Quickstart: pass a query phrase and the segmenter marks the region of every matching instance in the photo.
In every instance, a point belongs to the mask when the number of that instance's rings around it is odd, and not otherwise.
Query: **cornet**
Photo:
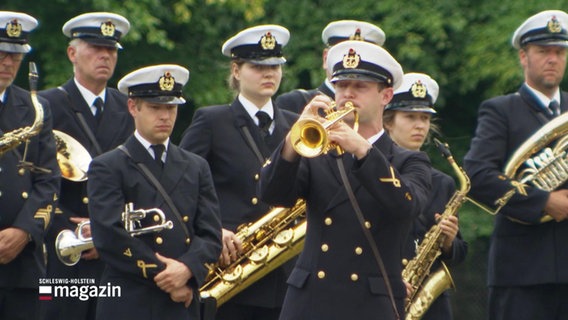
[[[90,249],[94,247],[92,237],[85,238],[82,234],[83,228],[91,223],[88,220],[80,223],[77,227],[75,231],[69,230],[62,230],[57,237],[55,243],[56,252],[59,260],[64,264],[68,266],[72,266],[78,263],[81,257],[82,252]]]
[[[173,229],[173,221],[167,220],[163,211],[158,208],[148,209],[149,210],[141,209],[133,210],[133,203],[129,203],[125,205],[125,209],[122,213],[122,220],[126,231],[132,236],[136,236],[148,233],[159,232],[165,229]],[[78,263],[81,257],[82,252],[94,247],[92,237],[83,237],[82,232],[84,227],[90,224],[90,221],[84,221],[78,225],[75,231],[69,230],[64,230],[59,233],[55,242],[55,247],[58,258],[62,263],[68,266],[72,266]],[[159,223],[151,226],[141,227],[141,220],[151,214],[155,214],[153,220]]]
[[[336,148],[339,154],[343,153],[342,149],[334,143],[329,141],[327,131],[331,126],[339,121],[352,112],[354,112],[355,117],[354,130],[358,130],[358,115],[352,102],[346,102],[344,108],[337,110],[333,107],[325,116],[326,121],[322,123],[315,119],[303,119],[296,122],[290,130],[292,146],[297,153],[304,157],[311,158],[327,153],[331,149]]]

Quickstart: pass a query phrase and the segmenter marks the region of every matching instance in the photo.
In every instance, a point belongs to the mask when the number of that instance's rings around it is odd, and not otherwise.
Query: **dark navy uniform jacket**
[[[429,202],[424,211],[418,217],[415,221],[407,242],[407,246],[405,254],[405,258],[409,260],[415,257],[417,245],[421,244],[426,233],[431,230],[433,226],[437,224],[435,217],[436,213],[443,214],[446,206],[456,191],[454,180],[448,175],[436,169],[432,168],[432,188],[429,197]],[[435,261],[431,268],[431,273],[436,272],[441,266],[441,260],[449,267],[457,265],[461,263],[465,260],[467,254],[468,248],[467,242],[463,240],[459,231],[452,244],[452,253],[449,255],[442,253],[440,257]],[[445,320],[449,320],[453,319],[449,292],[445,291],[430,307],[422,319],[426,320],[430,319]]]
[[[51,170],[51,173],[31,172],[27,170],[19,170],[18,165],[24,154],[24,143],[0,156],[0,230],[12,227],[19,228],[31,234],[32,240],[12,262],[0,266],[0,288],[38,288],[38,279],[45,276],[45,264],[43,252],[44,236],[52,217],[60,186],[60,172],[56,159],[55,142],[51,132],[52,126],[52,115],[48,103],[45,99],[39,98],[44,114],[43,125],[40,132],[29,140],[26,160],[41,168]],[[18,129],[32,125],[36,115],[29,92],[13,85],[7,88],[5,98],[4,105],[0,107],[0,134],[4,135]],[[0,137],[0,144],[3,144],[4,137]]]
[[[118,148],[93,159],[89,170],[88,191],[94,243],[106,265],[100,283],[122,286],[122,298],[98,299],[97,319],[199,319],[199,289],[208,271],[204,263],[216,262],[221,252],[221,227],[217,198],[209,168],[205,160],[170,143],[162,173],[151,155],[135,137],[131,136],[124,144],[131,154],[131,158]],[[173,302],[168,294],[157,287],[153,279],[166,266],[156,258],[155,253],[181,261],[192,271],[193,276],[188,283],[194,290],[194,299],[188,310],[182,304]],[[133,237],[125,229],[121,217],[125,204],[134,203],[134,209],[146,209],[159,208],[174,225],[172,229]],[[159,180],[179,211],[189,232],[189,240],[175,215],[153,184],[142,175],[137,166],[138,162],[144,163]],[[153,224],[142,221],[146,225]]]
[[[335,95],[326,84],[324,81],[317,89],[308,90],[300,89],[293,90],[289,92],[282,94],[276,98],[275,104],[282,110],[288,110],[298,114],[302,112],[307,103],[311,101],[316,95],[320,94],[324,94],[328,96],[332,99],[334,99]]]
[[[286,135],[298,116],[289,112],[274,108],[274,116],[275,128],[270,137],[269,145],[265,144],[262,139],[258,128],[237,98],[231,105],[219,105],[200,108],[196,110],[191,124],[184,133],[180,146],[205,158],[210,165],[216,190],[219,198],[223,228],[236,232],[238,225],[256,221],[270,211],[271,207],[267,204],[259,200],[257,188],[260,170],[265,160]],[[236,303],[269,308],[280,307],[286,290],[285,281],[286,276],[283,268],[277,268],[269,274],[231,299],[231,303]],[[263,156],[262,163],[258,158],[249,144],[241,127],[246,127]]]
[[[512,286],[551,283],[568,283],[568,252],[565,247],[568,242],[568,221],[542,223],[537,223],[543,214],[543,209],[549,196],[549,192],[526,186],[527,196],[516,193],[496,217],[489,254],[488,283],[492,286]],[[513,188],[510,180],[502,173],[510,157],[521,144],[551,118],[524,84],[516,93],[493,98],[483,102],[479,109],[477,129],[469,150],[464,159],[464,167],[471,179],[472,187],[470,194],[474,198],[492,207],[496,200]],[[568,111],[568,94],[562,91],[560,105],[562,112]],[[530,223],[530,225],[513,222],[509,217]]]
[[[304,248],[288,280],[288,289],[281,315],[281,319],[379,319],[395,319],[384,280],[348,196],[340,175],[334,152],[310,159],[304,158],[289,163],[280,156],[282,145],[273,154],[269,162],[262,170],[260,186],[262,200],[275,205],[290,206],[299,198],[305,199],[307,204],[307,229]],[[424,153],[405,150],[395,145],[387,134],[383,134],[375,143],[366,157],[356,161],[347,153],[343,155],[349,180],[365,220],[365,226],[371,233],[384,263],[400,315],[404,319],[404,300],[406,293],[401,274],[404,244],[413,221],[426,204],[428,191],[431,183],[429,158]]]
[[[98,125],[89,106],[72,78],[59,88],[52,88],[38,93],[51,103],[53,115],[53,128],[68,134],[83,146],[88,152],[87,156],[96,157],[99,153],[82,126],[77,113],[82,115],[100,147],[102,152],[111,150],[127,139],[134,131],[134,125],[133,120],[127,109],[127,97],[114,88],[107,88],[104,109],[102,117]],[[57,235],[64,229],[74,230],[78,226],[69,220],[70,217],[89,217],[88,208],[87,181],[79,182],[62,179],[60,197],[54,218],[46,239],[48,252],[47,275],[53,277],[82,278],[93,279],[98,282],[104,266],[100,259],[92,260],[80,260],[77,265],[72,267],[64,265],[58,260],[54,246]],[[87,302],[78,301],[72,302],[60,300],[46,303],[45,312],[46,319],[74,318],[86,318],[88,313],[94,313],[94,307]],[[80,154],[71,155],[81,159]]]

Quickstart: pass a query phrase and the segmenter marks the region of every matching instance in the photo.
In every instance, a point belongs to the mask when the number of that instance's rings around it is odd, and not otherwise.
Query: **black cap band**
[[[279,44],[275,45],[274,49],[263,49],[260,44],[251,44],[247,45],[242,45],[231,49],[231,54],[232,58],[241,58],[247,60],[258,60],[275,57],[282,57],[283,55],[281,50],[282,46]]]
[[[145,84],[136,85],[128,88],[129,97],[142,97],[140,98],[149,97],[147,98],[156,97],[166,96],[177,97],[182,97],[182,85],[178,83],[175,83],[173,89],[168,91],[160,89],[159,84],[157,83],[147,83]]]
[[[93,39],[97,39],[113,41],[118,42],[122,33],[116,30],[115,31],[113,36],[104,36],[101,32],[100,27],[79,27],[71,30],[71,38],[89,39],[89,38]]]
[[[550,29],[546,28],[535,29],[530,31],[526,33],[521,37],[520,42],[521,46],[525,45],[532,42],[549,41],[559,40],[562,41],[568,41],[568,35],[566,29],[562,29],[561,31],[556,33],[550,32]]]
[[[359,62],[356,68],[345,68],[342,60],[334,65],[333,70],[333,78],[337,77],[349,75],[370,77],[386,84],[389,86],[393,86],[393,77],[391,73],[378,65],[364,61]]]
[[[27,44],[28,42],[28,38],[29,32],[26,32],[22,31],[18,37],[12,37],[8,36],[7,31],[6,29],[0,29],[0,42],[5,42],[19,44]]]

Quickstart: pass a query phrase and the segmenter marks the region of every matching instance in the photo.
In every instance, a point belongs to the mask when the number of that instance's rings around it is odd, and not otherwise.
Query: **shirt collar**
[[[368,138],[367,141],[372,144],[373,144],[377,141],[378,141],[380,137],[384,134],[385,130],[384,129],[380,129],[382,130],[378,132],[378,133]]]
[[[542,105],[544,108],[548,108],[549,105],[552,100],[556,100],[560,105],[560,89],[558,88],[557,87],[556,91],[553,96],[553,99],[551,99],[539,91],[533,88],[527,83],[525,83],[530,92],[536,97],[538,101],[540,101]]]
[[[106,89],[106,88],[101,92],[97,95],[96,95],[86,88],[79,83],[75,77],[74,81],[85,101],[88,105],[88,106],[92,106],[94,104],[94,100],[98,97],[100,97],[105,103]]]
[[[263,111],[267,113],[270,117],[272,119],[274,119],[274,108],[272,103],[272,99],[268,99],[270,100],[263,106],[259,109],[256,105],[249,100],[245,98],[242,94],[239,94],[238,97],[239,102],[242,104],[246,111],[249,115],[254,121],[257,126],[259,120],[256,116],[257,111]]]
[[[152,144],[147,140],[141,136],[138,130],[135,130],[134,135],[136,139],[140,142],[152,157],[154,157],[154,152],[152,148],[151,149]],[[165,155],[167,152],[170,138],[168,137],[162,144],[165,146],[163,158],[162,160],[164,160]]]

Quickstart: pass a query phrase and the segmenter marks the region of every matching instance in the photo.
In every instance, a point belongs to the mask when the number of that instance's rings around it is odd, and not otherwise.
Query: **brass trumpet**
[[[94,247],[94,244],[91,237],[84,237],[82,233],[84,227],[90,224],[89,220],[82,222],[77,226],[76,231],[68,230],[62,230],[58,235],[55,242],[55,246],[58,259],[64,264],[68,266],[72,266],[78,263],[81,257],[82,252],[90,249]]]
[[[297,153],[304,157],[311,158],[327,153],[331,149],[336,148],[339,154],[343,154],[343,150],[337,145],[329,140],[327,131],[331,126],[339,121],[352,112],[354,112],[355,117],[354,130],[358,130],[358,115],[352,102],[346,102],[344,108],[338,110],[333,106],[325,117],[326,121],[322,123],[315,119],[302,119],[296,122],[292,127],[290,131],[291,136],[292,146]]]

